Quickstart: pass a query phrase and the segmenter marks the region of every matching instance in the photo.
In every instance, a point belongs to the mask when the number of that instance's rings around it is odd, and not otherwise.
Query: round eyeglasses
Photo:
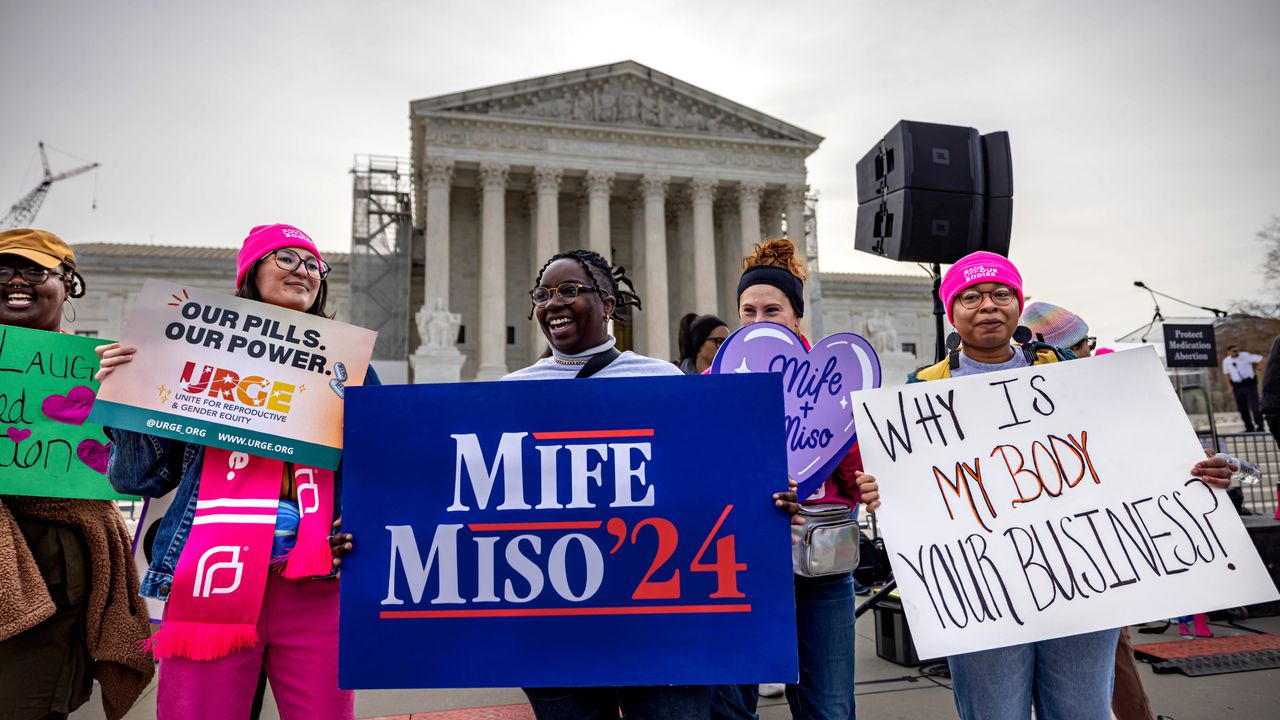
[[[33,267],[16,268],[5,266],[0,266],[0,285],[9,283],[17,274],[29,285],[36,286],[41,285],[50,277],[58,274],[53,270],[45,268]]]
[[[304,261],[296,252],[288,249],[280,249],[271,253],[276,265],[287,272],[293,272],[302,264],[307,275],[315,279],[323,280],[332,269],[319,258],[311,257]]]
[[[536,287],[530,291],[530,296],[534,305],[538,307],[544,306],[551,299],[553,292],[563,304],[571,304],[579,295],[583,291],[599,291],[596,287],[576,282],[565,282],[555,288],[549,288],[542,286]]]
[[[982,303],[984,296],[990,296],[993,302],[999,306],[1007,306],[1016,299],[1016,294],[1009,288],[1000,287],[989,291],[968,290],[961,293],[958,298],[961,306],[967,309],[978,308]]]

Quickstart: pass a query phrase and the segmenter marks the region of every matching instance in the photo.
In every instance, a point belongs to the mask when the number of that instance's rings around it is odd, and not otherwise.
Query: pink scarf
[[[256,625],[272,560],[271,553],[284,462],[206,446],[192,528],[176,565],[163,624],[147,645],[156,656],[211,660],[258,643]],[[333,471],[300,466],[295,469],[300,516],[296,546],[284,559],[283,577],[295,579],[329,574],[333,564],[328,538],[333,514]]]

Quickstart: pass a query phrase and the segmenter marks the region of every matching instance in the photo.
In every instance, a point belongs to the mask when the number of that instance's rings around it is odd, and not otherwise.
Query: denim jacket
[[[141,582],[141,595],[164,601],[168,599],[175,568],[193,523],[204,454],[204,446],[120,429],[107,428],[112,440],[107,478],[118,492],[158,498],[176,489],[176,495],[156,530],[149,567]],[[342,470],[340,464],[334,476],[334,519],[341,515]],[[371,365],[365,376],[364,385],[381,385],[380,380]]]

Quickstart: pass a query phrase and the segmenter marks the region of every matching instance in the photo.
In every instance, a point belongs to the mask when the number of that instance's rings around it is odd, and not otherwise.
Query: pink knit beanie
[[[309,251],[317,258],[323,260],[319,251],[310,237],[296,227],[285,224],[273,224],[254,227],[244,241],[237,257],[237,267],[236,288],[240,286],[246,274],[253,265],[267,255],[276,250],[287,247],[297,247]]]
[[[1022,279],[1018,270],[1007,258],[987,251],[978,251],[960,258],[944,275],[938,292],[946,311],[948,321],[952,323],[952,306],[954,298],[964,290],[972,286],[988,282],[1000,283],[1014,289],[1017,295],[1020,314],[1024,303]]]

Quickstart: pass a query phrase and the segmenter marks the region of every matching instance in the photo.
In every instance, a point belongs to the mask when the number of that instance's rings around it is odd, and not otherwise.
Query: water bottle
[[[1216,457],[1222,457],[1230,464],[1238,468],[1233,473],[1230,478],[1233,484],[1242,485],[1257,485],[1261,480],[1261,471],[1257,465],[1251,461],[1223,453],[1218,453]]]

